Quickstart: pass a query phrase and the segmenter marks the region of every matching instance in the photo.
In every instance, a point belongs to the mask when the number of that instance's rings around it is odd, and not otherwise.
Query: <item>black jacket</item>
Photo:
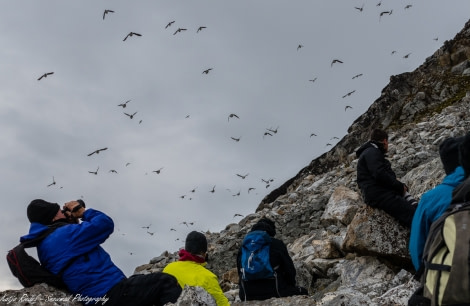
[[[385,157],[385,151],[382,144],[377,142],[369,141],[363,145],[357,150],[356,155],[359,159],[357,165],[357,183],[363,195],[365,202],[370,205],[377,197],[386,192],[393,192],[399,195],[403,195],[404,191],[404,184],[396,179],[396,175],[391,168],[391,164]]]
[[[277,274],[278,287],[279,295],[276,290],[276,282],[272,279],[254,280],[242,282],[240,268],[241,270],[241,247],[239,250],[237,257],[237,269],[239,277],[239,295],[241,300],[245,301],[245,289],[246,291],[246,300],[263,300],[275,297],[292,296],[290,295],[298,294],[299,289],[296,285],[296,272],[295,267],[285,244],[280,239],[272,238],[270,249],[270,261],[271,265],[275,270]]]

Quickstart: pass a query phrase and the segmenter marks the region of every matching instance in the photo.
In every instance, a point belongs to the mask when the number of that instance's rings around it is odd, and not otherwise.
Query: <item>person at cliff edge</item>
[[[112,261],[110,256],[101,246],[113,232],[114,228],[113,220],[105,214],[92,208],[86,208],[83,201],[71,201],[64,204],[63,211],[57,203],[51,203],[41,199],[35,199],[27,206],[27,217],[31,223],[29,233],[19,239],[23,242],[37,237],[52,226],[58,227],[37,245],[38,257],[42,265],[51,272],[57,274],[62,273],[62,279],[70,292],[75,296],[79,296],[79,301],[85,304],[120,305],[163,305],[169,302],[176,302],[182,290],[173,276],[163,273],[154,273],[143,275],[135,275],[128,278],[123,273]]]
[[[418,203],[408,192],[408,187],[397,179],[394,171],[392,170],[390,161],[385,158],[388,151],[389,141],[388,133],[380,129],[374,129],[370,136],[370,140],[364,144],[356,151],[356,155],[359,159],[357,165],[357,183],[360,189],[365,203],[372,207],[381,209],[399,221],[404,226],[410,228],[415,211]]]

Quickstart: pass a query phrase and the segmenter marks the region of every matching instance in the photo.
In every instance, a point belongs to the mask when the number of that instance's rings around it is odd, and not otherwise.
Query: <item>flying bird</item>
[[[194,188],[190,191],[190,192],[194,193],[197,187],[196,187]]]
[[[240,190],[237,194],[233,194],[232,196],[240,196]]]
[[[404,56],[403,57],[403,58],[407,58],[412,54],[410,53],[409,53]]]
[[[337,59],[333,59],[332,63],[331,61],[331,66],[332,68],[333,64],[338,63],[344,63],[342,61]]]
[[[381,17],[386,14],[391,15],[393,11],[394,10],[389,10],[391,11],[384,11],[380,13],[379,20],[380,22]]]
[[[357,90],[352,90],[354,91],[349,92],[343,96],[341,97],[344,98],[351,95],[352,94]]]
[[[299,44],[297,48],[297,51],[301,48],[305,47],[304,46],[300,44]]]
[[[165,27],[165,29],[171,26],[175,21],[172,21],[168,23]]]
[[[233,113],[232,113],[228,116],[228,120],[229,122],[230,118],[234,118],[234,117],[238,119],[239,119],[239,116]]]
[[[87,171],[90,173],[96,175],[98,174],[99,166],[96,171]]]
[[[173,35],[175,35],[180,32],[182,31],[186,31],[188,29],[182,28],[178,28],[174,33]]]
[[[157,170],[153,170],[152,172],[159,174],[160,174],[160,173],[163,168],[163,167]]]
[[[413,5],[409,4],[405,6],[404,9],[408,9],[412,7],[412,6]]]
[[[126,108],[127,104],[128,103],[132,100],[127,100],[127,101],[118,105],[120,107]]]
[[[104,9],[103,17],[103,21],[105,19],[105,15],[107,15],[109,13],[114,13],[114,11],[112,10],[106,9],[105,11]]]
[[[362,76],[364,74],[360,73],[362,74],[358,74],[352,77],[352,79],[354,79]]]
[[[129,163],[126,163],[125,167],[126,165],[126,167],[132,163],[127,162]]]
[[[108,171],[111,173],[116,173],[117,175],[118,172],[116,170],[112,169]]]
[[[249,189],[248,187],[248,192],[249,194],[251,190],[255,190],[257,188],[251,187]]]
[[[50,75],[54,74],[54,72],[47,72],[49,73],[45,73],[37,79],[39,81],[43,78],[45,78]]]
[[[395,54],[397,51],[393,50],[391,53],[391,55]]]
[[[438,37],[437,37],[432,40],[438,41]]]
[[[233,218],[238,217],[243,217],[243,215],[236,213],[235,213],[233,217]]]
[[[379,3],[378,2],[376,6],[381,6],[382,2],[381,0]]]
[[[263,139],[264,137],[265,136],[270,135],[268,136],[273,136],[271,133],[267,132],[266,131],[263,135]]]
[[[277,128],[273,130],[274,129],[267,128],[267,131],[271,132],[275,134],[277,133],[279,127],[277,127]]]
[[[152,224],[147,225],[149,226],[142,226],[143,229],[149,229]]]
[[[214,185],[212,189],[213,190],[208,191],[210,192],[213,193],[215,192],[215,189],[216,185]]]
[[[197,31],[197,33],[201,31],[207,27],[203,26],[200,26]]]
[[[310,137],[314,136],[318,136],[314,133],[312,133],[311,132]]]
[[[128,37],[134,36],[134,35],[138,36],[142,36],[141,34],[133,32],[131,32],[128,34],[127,35],[123,40],[124,41],[126,41]]]
[[[133,118],[136,114],[137,112],[132,113],[134,114],[128,114],[124,112],[124,114],[130,117],[130,119],[134,119]]]
[[[230,138],[237,142],[239,142],[241,138],[242,137],[237,138],[233,137]]]
[[[355,7],[355,9],[359,10],[361,13],[363,10],[364,4],[360,7]]]
[[[349,108],[353,109],[352,108],[352,107],[348,105],[345,106],[345,111]]]
[[[317,77],[313,78],[315,79],[308,80],[313,83],[314,82],[317,80]]]
[[[49,187],[56,184],[54,177],[53,175],[53,178],[52,183],[48,184],[47,187]]]
[[[205,70],[201,73],[204,74],[208,74],[209,72],[210,71],[214,69],[212,68],[210,68]]]
[[[148,234],[152,236],[154,235],[154,232],[151,232],[147,231]]]
[[[94,154],[98,154],[102,151],[104,151],[108,149],[107,146],[106,148],[98,149],[88,154],[87,156],[90,156]]]
[[[248,173],[244,175],[238,174],[236,174],[237,176],[243,178],[241,179],[245,179],[249,174]]]

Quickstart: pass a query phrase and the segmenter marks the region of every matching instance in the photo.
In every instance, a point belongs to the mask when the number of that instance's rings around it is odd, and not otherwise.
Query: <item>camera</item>
[[[72,215],[72,213],[78,211],[81,207],[85,208],[86,206],[84,201],[80,199],[77,199],[79,200],[75,200],[80,204],[76,206],[75,206],[72,211],[67,208],[62,209],[62,213],[66,216],[68,222],[73,223],[78,223],[78,218],[74,218]],[[65,213],[68,212],[69,212],[69,214]]]

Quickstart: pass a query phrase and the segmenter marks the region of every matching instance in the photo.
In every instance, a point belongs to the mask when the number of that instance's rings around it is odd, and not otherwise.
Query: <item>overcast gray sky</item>
[[[5,253],[30,229],[25,208],[32,199],[40,198],[61,204],[81,197],[89,207],[107,212],[115,222],[115,232],[104,245],[117,265],[129,276],[137,267],[166,250],[177,251],[190,230],[219,232],[229,223],[240,221],[234,214],[252,214],[264,196],[293,176],[312,160],[327,151],[347,133],[347,129],[379,96],[391,76],[414,70],[463,27],[469,16],[469,0],[439,1],[335,1],[121,1],[26,1],[3,1],[0,13],[1,73],[0,77],[1,183],[2,205],[0,240]],[[21,288],[4,261],[0,268],[0,290]],[[100,148],[109,148],[97,154],[87,155]],[[50,72],[54,73],[38,81],[39,76]],[[140,33],[124,40],[130,32]],[[126,108],[117,106],[129,100]],[[104,15],[106,8],[115,12]],[[268,186],[262,180],[273,180]]]

